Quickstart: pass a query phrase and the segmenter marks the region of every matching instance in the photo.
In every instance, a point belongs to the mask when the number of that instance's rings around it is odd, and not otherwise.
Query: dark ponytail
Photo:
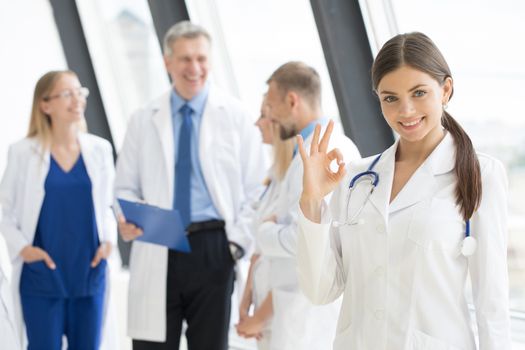
[[[481,174],[479,162],[471,141],[468,135],[452,116],[444,110],[442,121],[442,125],[452,136],[455,142],[456,148],[456,154],[454,170],[456,176],[457,182],[455,190],[456,202],[460,207],[464,220],[470,219],[480,203],[482,194]]]
[[[451,77],[451,72],[442,54],[430,38],[419,32],[396,35],[386,43],[379,52],[372,66],[372,79],[373,87],[376,91],[381,80],[385,75],[405,65],[412,67],[429,75],[442,85],[447,78]],[[456,203],[460,208],[461,214],[465,220],[469,220],[480,203],[482,194],[481,173],[478,159],[469,136],[450,114],[444,111],[442,118],[442,125],[453,137],[456,148],[455,165],[454,169],[457,181],[455,192],[456,198]],[[448,99],[452,97],[453,91]]]

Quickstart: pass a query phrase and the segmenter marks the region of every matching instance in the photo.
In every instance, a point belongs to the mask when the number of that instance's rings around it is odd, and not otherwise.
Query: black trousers
[[[186,336],[188,343],[188,350],[227,350],[231,303],[234,279],[234,263],[230,252],[226,235],[223,229],[197,232],[188,236],[192,252],[188,254],[169,250],[169,256],[167,282],[167,340],[163,343],[138,340],[133,340],[133,350],[178,350],[179,346],[183,319],[187,324]]]

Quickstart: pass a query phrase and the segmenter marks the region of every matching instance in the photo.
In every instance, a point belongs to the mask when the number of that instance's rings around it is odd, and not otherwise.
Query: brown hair
[[[319,75],[315,69],[302,62],[292,61],[281,65],[270,77],[267,81],[267,85],[274,81],[282,95],[283,96],[290,91],[293,91],[303,96],[312,107],[321,106],[321,83]]]
[[[51,71],[43,75],[38,81],[35,87],[33,98],[29,127],[27,137],[33,137],[37,139],[45,149],[49,148],[51,143],[51,117],[43,112],[40,105],[52,91],[60,77],[67,74],[77,77],[75,72],[68,70],[63,70],[61,71]],[[84,118],[80,123],[79,128],[82,132],[87,130]]]
[[[374,90],[377,91],[379,83],[385,75],[405,65],[416,69],[429,75],[442,85],[447,78],[452,78],[450,68],[439,50],[429,37],[419,32],[396,35],[385,43],[379,52],[372,66],[372,81]],[[471,141],[468,135],[452,116],[443,109],[442,125],[452,136],[456,146],[454,171],[457,179],[456,189],[455,187],[456,202],[460,207],[461,213],[464,219],[469,220],[481,201],[482,192],[481,175],[479,162]],[[453,95],[453,88],[449,98]]]

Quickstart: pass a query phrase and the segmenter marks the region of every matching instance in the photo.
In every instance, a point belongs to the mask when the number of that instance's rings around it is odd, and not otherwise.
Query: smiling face
[[[207,38],[201,35],[195,38],[186,38],[182,37],[177,39],[172,45],[172,51],[171,55],[165,55],[164,58],[166,68],[173,82],[174,87],[178,94],[185,99],[189,100],[195,96],[205,87],[210,67],[210,43]]]
[[[452,90],[452,80],[448,77],[442,85],[429,75],[411,67],[405,65],[385,75],[378,84],[377,92],[379,97],[383,114],[390,127],[399,134],[402,142],[419,142],[440,137],[443,133],[441,123],[443,111],[443,105],[447,103]]]
[[[83,119],[86,105],[87,90],[81,87],[81,85],[78,79],[74,74],[64,73],[58,79],[50,92],[40,104],[41,111],[50,117],[52,125],[62,124],[61,125],[77,123]]]

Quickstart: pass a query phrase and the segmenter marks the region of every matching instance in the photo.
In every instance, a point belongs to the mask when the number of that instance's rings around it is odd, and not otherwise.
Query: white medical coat
[[[21,350],[20,339],[16,326],[14,316],[14,312],[12,304],[11,292],[8,285],[1,266],[0,267],[0,338],[2,341],[2,348],[13,350]]]
[[[334,349],[472,350],[476,348],[465,293],[468,272],[470,273],[479,334],[480,350],[505,350],[511,347],[508,306],[508,278],[506,258],[507,236],[507,179],[501,162],[482,154],[478,154],[481,167],[483,194],[480,206],[471,219],[471,234],[477,241],[477,250],[468,259],[460,254],[460,247],[465,234],[465,223],[455,203],[456,178],[454,173],[455,145],[449,133],[415,173],[393,201],[389,204],[394,170],[397,142],[384,153],[374,169],[379,175],[379,184],[364,206],[358,225],[334,227],[329,224],[332,219],[343,222],[347,219],[346,207],[349,181],[357,174],[366,170],[375,157],[349,164],[347,175],[334,193],[329,208],[324,205],[321,224],[316,224],[301,216],[298,254],[301,286],[311,300],[320,304],[332,301],[343,293],[343,301]],[[364,182],[357,185],[349,201],[349,213],[355,213],[362,205],[371,186]]]
[[[278,223],[264,222],[256,227],[256,241],[261,254],[260,263],[255,265],[254,278],[254,294],[261,300],[261,291],[272,290],[273,309],[274,313],[271,324],[271,333],[270,350],[324,350],[330,348],[334,339],[339,306],[338,302],[330,305],[318,306],[311,303],[298,288],[296,250],[297,244],[297,220],[299,212],[299,201],[302,190],[302,180],[303,170],[302,159],[297,151],[282,181],[276,185],[279,189],[273,191],[267,198],[263,197],[261,206],[266,209],[263,214],[259,214],[259,222],[272,214],[276,214]],[[345,162],[360,158],[359,152],[353,143],[343,133],[339,126],[335,126],[330,142],[330,148],[339,148],[343,154]],[[308,152],[313,137],[313,133],[305,141],[305,146]],[[268,277],[266,282],[259,275],[263,273]]]
[[[23,262],[19,252],[27,245],[32,245],[45,193],[44,184],[49,170],[50,158],[49,151],[43,150],[39,142],[32,138],[26,138],[10,146],[7,165],[0,187],[0,200],[2,207],[2,219],[0,223],[0,229],[5,238],[13,267],[11,280],[15,313],[15,321],[22,338],[21,343],[25,344],[25,335],[19,291],[19,285]],[[112,190],[114,175],[114,166],[111,145],[105,140],[99,137],[85,133],[79,133],[78,138],[82,155],[92,186],[92,194],[98,233],[100,242],[110,242],[115,250],[117,246],[117,236],[116,223],[111,209],[112,201]],[[118,345],[118,333],[112,304],[109,298],[111,294],[109,283],[110,269],[108,269],[106,289],[106,297],[102,337],[101,349],[115,349]],[[108,268],[112,263],[108,258]]]
[[[205,181],[214,205],[225,222],[228,239],[242,246],[249,255],[253,249],[253,240],[249,232],[254,208],[250,205],[261,192],[266,167],[260,134],[247,114],[238,101],[219,92],[217,87],[211,86],[200,126],[199,143],[199,159]],[[115,185],[115,197],[136,201],[144,201],[151,205],[169,209],[173,208],[173,197],[175,173],[175,157],[170,100],[170,90],[145,108],[138,111],[131,119],[117,162],[117,173]],[[128,335],[135,339],[162,342],[166,340],[166,291],[168,259],[168,248],[135,240],[130,255],[130,273],[128,307]]]

